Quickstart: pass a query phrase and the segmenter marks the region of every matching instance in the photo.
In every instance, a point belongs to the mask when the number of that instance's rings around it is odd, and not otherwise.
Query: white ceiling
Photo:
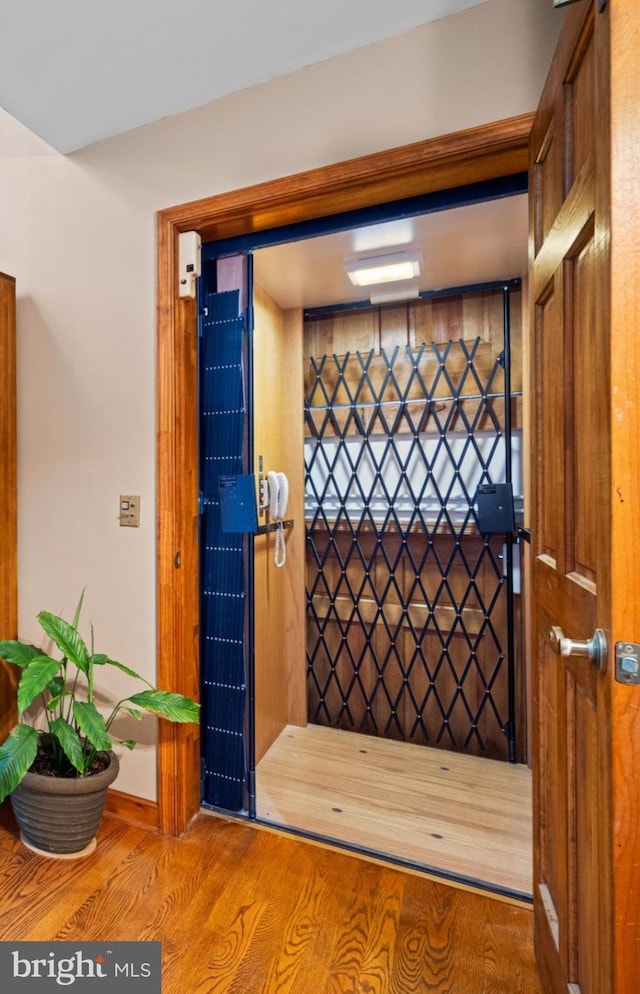
[[[418,282],[420,290],[434,290],[502,280],[521,276],[527,272],[527,244],[528,232],[527,195],[520,195],[468,206],[257,250],[254,259],[254,278],[282,308],[315,307],[370,299],[371,288],[354,288],[346,275],[344,263],[355,256],[368,256],[404,250],[418,250],[422,257],[422,273]],[[379,290],[392,290],[390,285]]]
[[[0,106],[57,149],[65,153],[258,83],[479,4],[487,0],[188,0],[22,0],[2,4],[0,30]]]
[[[252,85],[486,2],[480,0],[235,0],[26,0],[2,6],[0,30],[0,106],[64,154]],[[256,278],[282,307],[312,307],[368,299],[370,290],[352,288],[344,269],[345,258],[402,247],[419,248],[424,259],[419,289],[428,290],[505,279],[526,272],[527,216],[526,196],[511,198],[261,250],[256,253]]]

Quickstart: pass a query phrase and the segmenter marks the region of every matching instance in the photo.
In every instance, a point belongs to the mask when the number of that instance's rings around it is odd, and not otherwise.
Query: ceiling
[[[28,0],[4,6],[0,36],[0,105],[63,154],[311,64],[486,2],[482,0],[299,0],[191,0],[188,5],[175,0],[54,0]],[[527,197],[513,197],[259,250],[256,254],[256,278],[282,307],[316,307],[368,299],[370,290],[353,288],[343,268],[346,258],[413,247],[422,253],[421,291],[505,279],[527,271]]]
[[[345,260],[409,250],[417,250],[422,258],[420,280],[410,282],[421,290],[435,290],[503,280],[521,276],[527,271],[528,214],[526,194],[510,197],[328,235],[257,250],[254,256],[254,278],[282,308],[302,307],[311,308],[368,300],[372,289],[352,287],[345,270]],[[393,285],[389,284],[379,290],[391,290]]]
[[[146,0],[26,0],[3,5],[0,35],[0,106],[61,152],[66,153],[286,73],[479,4],[487,0],[268,0]]]

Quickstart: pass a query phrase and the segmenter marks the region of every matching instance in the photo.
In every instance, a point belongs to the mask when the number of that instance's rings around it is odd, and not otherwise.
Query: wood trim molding
[[[3,386],[0,396],[0,448],[2,467],[0,478],[0,533],[2,553],[0,564],[0,638],[17,638],[17,432],[16,409],[16,285],[13,277],[0,273],[0,366],[2,370]]]
[[[197,357],[195,301],[180,299],[176,293],[178,232],[176,226],[158,216],[157,478],[157,599],[158,685],[199,699],[199,653],[198,492]],[[168,834],[180,834],[200,805],[199,774],[199,739],[197,726],[159,722],[158,798],[160,830]]]
[[[428,193],[527,171],[528,162],[527,147],[534,114],[527,114],[505,120],[282,178],[178,206],[161,212],[161,217],[180,231],[198,230],[204,242],[216,240]]]
[[[105,808],[105,813],[111,815],[124,821],[128,824],[142,825],[146,828],[158,831],[158,806],[157,802],[135,796],[114,789],[109,787]]]
[[[197,502],[197,373],[195,304],[177,298],[177,238],[180,231],[197,230],[204,241],[216,240],[505,176],[527,171],[528,141],[534,115],[528,114],[343,162],[159,211],[157,219],[158,269],[157,420],[157,584],[158,682],[164,687],[197,697],[199,684],[198,510]],[[159,828],[168,835],[182,833],[200,806],[198,737],[193,727],[160,723],[158,770]]]
[[[612,626],[610,643],[636,637],[627,633],[640,631],[640,612],[635,554],[640,544],[638,452],[637,440],[640,433],[640,300],[637,289],[640,278],[640,256],[638,252],[638,227],[640,223],[640,174],[638,170],[640,135],[637,125],[638,94],[640,87],[640,5],[611,3],[608,17],[596,17],[597,30],[603,40],[601,51],[608,51],[608,65],[600,59],[600,87],[596,105],[610,124],[610,132],[598,130],[599,148],[610,148],[611,156],[599,155],[597,163],[607,187],[610,228],[599,227],[597,234],[605,245],[611,239],[609,266],[611,277],[609,304],[600,302],[610,327],[609,357],[603,357],[612,387],[609,414],[613,456],[609,485],[612,537],[611,582],[604,596],[610,600]],[[609,684],[611,696],[610,728],[612,737],[602,760],[613,768],[613,803],[604,837],[614,857],[613,876],[604,884],[607,903],[604,913],[612,924],[611,969],[618,992],[640,989],[640,922],[633,910],[640,904],[640,840],[637,828],[640,806],[638,771],[640,760],[640,689],[617,682],[611,673]]]
[[[0,638],[15,639],[18,633],[17,550],[17,442],[16,419],[16,290],[14,278],[0,273],[0,368],[2,372],[2,390],[0,394],[0,449],[2,470],[0,474],[0,604]],[[16,722],[15,690],[19,676],[17,668],[0,660],[0,738],[4,739]]]

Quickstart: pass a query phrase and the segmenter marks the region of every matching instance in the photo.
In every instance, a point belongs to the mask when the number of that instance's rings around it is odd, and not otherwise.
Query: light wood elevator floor
[[[305,727],[287,726],[257,767],[257,813],[259,818],[400,858],[527,896],[532,890],[531,774],[529,768],[313,725]]]

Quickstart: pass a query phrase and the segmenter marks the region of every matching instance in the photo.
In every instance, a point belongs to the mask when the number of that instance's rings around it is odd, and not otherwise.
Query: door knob
[[[552,626],[549,632],[549,639],[555,650],[557,655],[561,657],[569,657],[573,656],[589,658],[597,672],[602,672],[606,669],[607,655],[607,644],[606,635],[603,629],[597,628],[590,640],[578,640],[565,637],[562,627]]]

